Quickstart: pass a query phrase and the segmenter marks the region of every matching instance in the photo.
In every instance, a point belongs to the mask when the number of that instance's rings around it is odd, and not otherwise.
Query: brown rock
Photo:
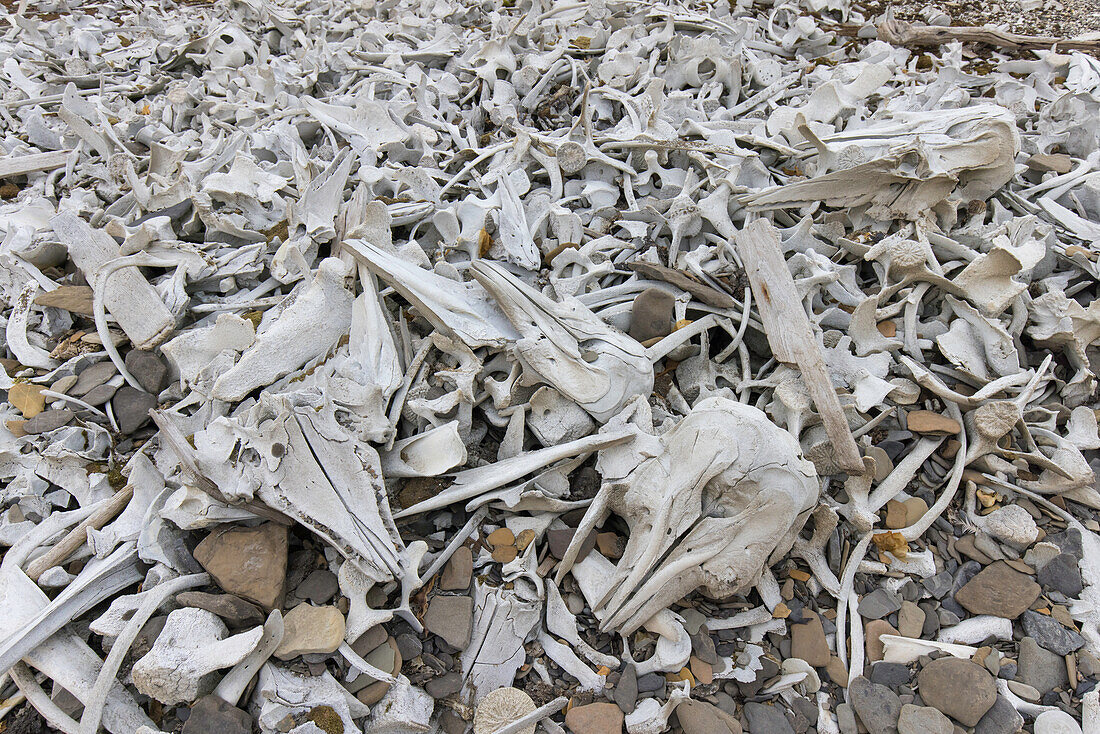
[[[906,527],[916,523],[928,510],[928,505],[924,500],[918,497],[912,497],[904,501],[904,505],[906,510]]]
[[[195,549],[194,557],[213,578],[221,589],[261,605],[267,611],[274,609],[280,602],[284,592],[287,564],[287,527],[274,523],[266,523],[255,528],[237,527],[224,527],[213,530]]]
[[[883,660],[884,650],[884,645],[880,638],[883,634],[894,635],[898,635],[898,631],[885,620],[870,620],[865,626],[866,652],[869,663]]]
[[[278,659],[287,660],[307,653],[333,653],[343,643],[345,631],[345,618],[334,606],[314,606],[308,603],[303,603],[294,608],[284,616],[284,636],[274,654]]]
[[[629,335],[637,341],[642,342],[668,335],[671,331],[675,300],[674,296],[666,291],[658,288],[649,288],[637,295],[634,300],[629,331]]]
[[[384,681],[377,681],[365,687],[356,694],[356,698],[365,705],[372,706],[377,703],[384,697],[390,686],[390,684]]]
[[[1073,162],[1071,157],[1066,154],[1057,153],[1053,154],[1036,154],[1031,156],[1026,164],[1033,170],[1044,172],[1053,172],[1059,174],[1069,173],[1072,169]]]
[[[42,412],[45,408],[45,398],[41,393],[43,386],[22,382],[17,382],[8,389],[8,401],[21,412],[24,418],[30,419]]]
[[[236,627],[262,625],[266,616],[258,607],[236,596],[229,594],[215,594],[193,591],[186,591],[177,595],[176,600],[180,605],[203,609],[214,613],[230,625]]]
[[[681,728],[685,734],[742,734],[742,729],[738,721],[720,708],[706,702],[687,699],[677,706],[675,712]]]
[[[473,568],[472,563],[472,553],[469,547],[460,546],[447,562],[441,575],[440,584],[441,589],[454,591],[467,589],[471,581]]]
[[[709,684],[713,682],[713,669],[711,665],[703,661],[694,655],[691,655],[689,662],[689,667],[694,677],[699,684]]]
[[[597,533],[596,540],[596,546],[598,550],[602,555],[610,560],[617,560],[621,558],[625,547],[625,539],[612,532]]]
[[[436,596],[431,601],[423,618],[423,624],[427,630],[441,638],[453,647],[459,649],[464,649],[469,642],[472,626],[473,600],[467,596]]]
[[[887,512],[885,520],[885,524],[888,529],[896,530],[906,527],[907,512],[904,504],[896,500],[890,500],[887,504],[886,508]]]
[[[502,527],[495,530],[487,536],[487,541],[492,547],[496,548],[504,546],[511,546],[515,544],[516,538],[512,531],[506,527]]]
[[[1021,573],[1002,561],[998,561],[989,565],[970,580],[955,595],[955,600],[970,612],[977,615],[986,614],[1013,619],[1017,617],[1029,608],[1039,596],[1041,588],[1030,576]]]
[[[842,688],[846,688],[848,681],[848,671],[846,665],[837,656],[832,655],[826,667],[826,671],[832,681]]]
[[[813,667],[821,667],[829,664],[831,654],[822,624],[819,618],[815,613],[804,610],[802,615],[806,622],[791,625],[791,655],[805,661]]]
[[[566,725],[573,734],[621,734],[623,726],[624,716],[618,705],[604,702],[572,707],[566,715],[565,721]]]
[[[92,316],[93,290],[88,286],[81,286],[63,285],[52,291],[42,293],[35,297],[34,303],[41,306],[59,308],[85,316]]]
[[[904,600],[898,614],[899,627],[899,631],[902,636],[913,638],[920,638],[921,636],[926,615],[923,609],[913,602]]]
[[[517,557],[518,551],[514,545],[496,547],[491,553],[493,560],[499,563],[509,563]]]
[[[519,552],[523,552],[534,540],[536,536],[534,530],[529,528],[520,532],[518,536],[516,536],[516,542],[515,544]]]
[[[911,411],[907,414],[907,429],[915,433],[928,434],[959,434],[962,426],[955,420],[932,411],[923,410]]]
[[[924,703],[935,708],[966,726],[976,726],[981,718],[995,704],[997,697],[997,688],[993,678],[984,668],[968,660],[952,657],[946,657],[929,662],[918,674],[918,689]]]

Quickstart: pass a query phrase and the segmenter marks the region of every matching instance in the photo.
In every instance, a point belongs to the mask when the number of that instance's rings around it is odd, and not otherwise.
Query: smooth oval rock
[[[992,676],[982,667],[971,661],[952,657],[945,657],[930,662],[918,673],[918,689],[924,703],[935,708],[966,726],[975,726],[994,704],[997,697],[997,688]]]

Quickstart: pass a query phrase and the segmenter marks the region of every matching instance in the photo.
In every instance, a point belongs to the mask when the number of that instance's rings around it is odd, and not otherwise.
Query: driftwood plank
[[[917,26],[906,22],[889,19],[878,25],[878,38],[896,46],[907,47],[929,47],[942,45],[955,41],[981,43],[998,48],[1017,49],[1036,49],[1056,47],[1064,51],[1074,50],[1090,52],[1100,51],[1100,40],[1080,40],[1052,37],[1023,35],[984,27]]]
[[[759,219],[746,226],[737,236],[736,241],[773,354],[778,361],[798,366],[833,446],[838,465],[849,473],[862,474],[864,470],[862,459],[827,371],[825,361],[781,250],[779,234],[769,220]]]
[[[52,151],[19,156],[11,156],[0,159],[0,178],[5,178],[56,169],[65,165],[71,151]]]

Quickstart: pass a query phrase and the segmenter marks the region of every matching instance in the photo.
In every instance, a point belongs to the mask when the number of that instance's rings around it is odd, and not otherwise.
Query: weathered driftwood
[[[174,328],[174,317],[155,290],[136,268],[127,268],[115,274],[104,283],[102,296],[105,306],[136,348],[149,349],[164,340]],[[49,220],[54,232],[67,248],[74,263],[91,282],[97,271],[112,260],[121,256],[120,248],[106,232],[92,227],[71,212],[61,212]]]
[[[849,473],[860,474],[864,471],[862,459],[829,376],[823,356],[780,248],[779,233],[768,220],[758,219],[743,229],[736,240],[773,353],[778,361],[798,366],[834,448],[837,464]]]
[[[11,156],[0,158],[0,178],[5,178],[52,170],[65,165],[71,152],[67,150],[45,152],[19,156]]]
[[[1080,51],[1093,52],[1100,51],[1100,40],[1079,40],[1045,36],[1032,36],[983,27],[961,26],[957,27],[941,26],[919,26],[889,18],[878,26],[879,39],[898,46],[913,47],[931,47],[958,41],[984,44],[1000,48],[1017,49],[1038,49],[1056,47],[1063,51]]]
[[[124,488],[103,502],[95,512],[75,527],[47,552],[35,559],[27,566],[26,573],[28,577],[37,582],[41,575],[51,568],[61,564],[87,542],[89,529],[100,529],[123,510],[133,496],[133,487],[127,484]]]

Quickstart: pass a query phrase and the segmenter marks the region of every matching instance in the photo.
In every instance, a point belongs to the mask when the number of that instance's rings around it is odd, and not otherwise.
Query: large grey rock
[[[935,708],[927,706],[916,706],[909,703],[902,706],[898,727],[899,734],[953,734],[954,726],[949,718]]]
[[[885,686],[873,683],[863,676],[859,676],[849,684],[848,689],[850,702],[858,717],[870,734],[892,734],[896,733],[902,705],[898,695]]]
[[[1045,694],[1057,688],[1064,688],[1068,682],[1068,676],[1064,660],[1061,656],[1043,648],[1032,637],[1025,637],[1020,641],[1019,650],[1017,679]]]
[[[1041,586],[1058,591],[1068,597],[1077,598],[1083,589],[1083,583],[1080,569],[1077,558],[1067,553],[1062,553],[1055,557],[1038,571],[1037,578]]]
[[[751,734],[795,734],[794,729],[790,725],[780,707],[754,702],[745,704],[744,710]]]
[[[1058,655],[1066,655],[1078,649],[1084,645],[1084,638],[1077,633],[1064,627],[1052,617],[1029,610],[1025,612],[1022,621],[1025,634],[1033,638],[1042,647]]]
[[[182,728],[182,734],[252,734],[252,717],[247,712],[232,705],[215,695],[201,697],[191,708],[188,717]]]
[[[919,693],[923,701],[967,726],[975,726],[982,717],[994,705],[997,695],[996,683],[987,670],[971,661],[952,657],[948,657],[930,661],[918,674]]]
[[[901,599],[898,595],[883,588],[879,588],[867,595],[859,602],[858,607],[859,614],[866,619],[881,619],[901,609]]]
[[[984,715],[975,728],[974,734],[1018,734],[1024,723],[1024,719],[1004,696],[998,696],[994,706]]]

